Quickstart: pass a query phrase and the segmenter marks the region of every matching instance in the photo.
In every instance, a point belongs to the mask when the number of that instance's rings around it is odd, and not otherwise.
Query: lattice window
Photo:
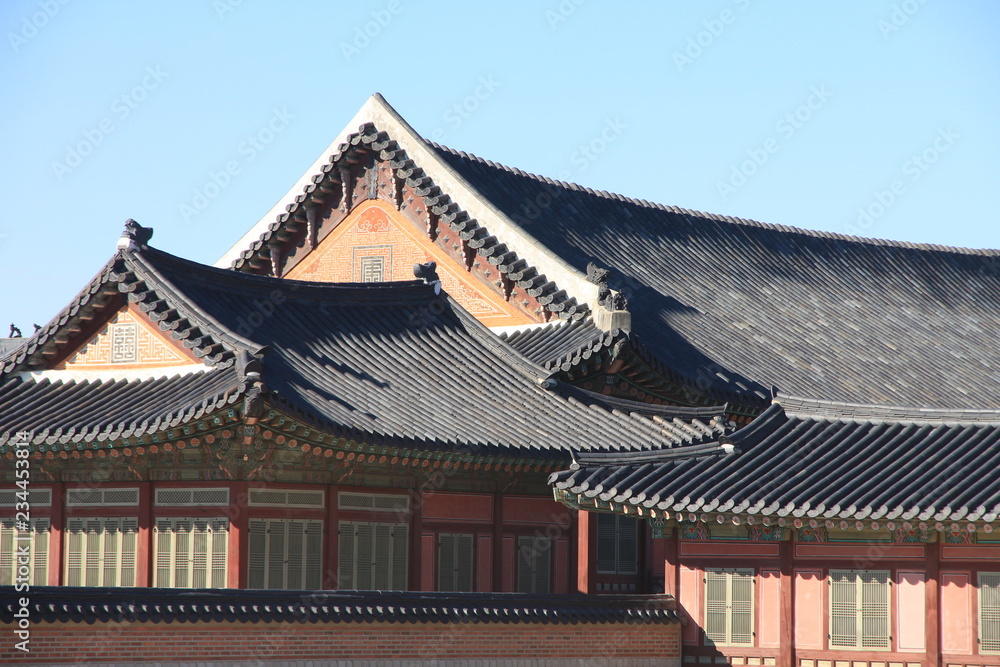
[[[830,595],[830,648],[887,649],[891,647],[889,604],[890,575],[888,571],[831,570],[829,575]]]
[[[139,504],[139,488],[78,488],[67,490],[66,499],[66,506],[134,506]]]
[[[473,544],[474,536],[470,534],[441,533],[438,537],[438,591],[473,592]]]
[[[135,586],[136,550],[138,523],[136,518],[109,517],[99,518],[73,518],[67,519],[66,542],[67,547],[65,579],[67,586]]]
[[[392,512],[409,512],[409,497],[403,495],[371,494],[347,492],[340,492],[338,504],[341,509],[345,509]]]
[[[519,536],[518,541],[517,588],[518,592],[529,593],[549,593],[551,576],[551,540],[542,536]]]
[[[249,505],[256,506],[315,508],[322,508],[324,504],[324,490],[293,490],[256,488],[249,490]]]
[[[980,651],[984,653],[1000,653],[1000,573],[994,573],[980,572],[979,577],[979,639]]]
[[[708,641],[717,645],[750,646],[754,644],[754,569],[708,569],[705,573],[705,636]]]
[[[226,586],[228,539],[228,519],[221,518],[157,518],[155,524],[155,559],[156,565],[154,585],[158,587],[191,588],[221,588]]]
[[[52,500],[52,490],[48,488],[31,488],[27,493],[27,501],[30,507],[36,507],[51,506]],[[25,499],[24,491],[17,489],[0,489],[0,507],[15,507],[17,503]]]
[[[322,557],[323,523],[319,520],[265,519],[251,519],[249,527],[249,588],[309,590],[322,588]]]
[[[339,561],[338,588],[349,590],[407,590],[408,553],[408,524],[357,522],[339,522]]]
[[[27,567],[29,585],[48,585],[48,561],[50,526],[50,519],[33,519],[28,522],[27,530],[19,530],[17,526],[19,522],[12,518],[0,520],[0,586],[16,584],[19,567]],[[18,562],[26,553],[22,550],[27,547],[27,564]]]
[[[616,514],[599,513],[597,517],[597,572],[604,574],[632,575],[637,573],[637,555],[638,523],[636,519]]]
[[[361,266],[361,281],[366,283],[373,282],[384,282],[385,278],[385,258],[382,256],[364,256],[360,258]]]
[[[229,506],[229,489],[220,487],[218,488],[202,488],[198,489],[186,488],[178,488],[156,489],[155,504],[159,506]]]

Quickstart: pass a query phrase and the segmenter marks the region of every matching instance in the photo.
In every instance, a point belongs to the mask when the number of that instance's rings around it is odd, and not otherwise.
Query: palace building
[[[150,230],[130,220],[112,256],[65,309],[30,337],[3,340],[0,355],[0,582],[4,592],[1,623],[11,637],[29,619],[31,654],[3,645],[0,659],[31,662],[170,660],[179,662],[349,660],[358,665],[393,659],[559,665],[597,658],[610,665],[713,664],[813,667],[1000,666],[1000,355],[1000,251],[917,245],[807,231],[658,205],[536,176],[426,141],[376,94],[273,209],[210,268],[157,250]]]

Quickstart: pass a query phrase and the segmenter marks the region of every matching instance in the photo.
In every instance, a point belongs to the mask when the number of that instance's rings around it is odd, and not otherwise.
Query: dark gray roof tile
[[[1000,411],[938,410],[909,410],[887,406],[838,403],[789,397],[776,402],[748,426],[713,444],[646,452],[579,453],[571,469],[551,474],[550,481],[556,488],[591,499],[627,503],[670,513],[717,511],[724,506],[728,511],[767,515],[788,515],[860,520],[866,519],[975,520],[1000,514],[1000,499],[993,478],[1000,461]]]
[[[346,284],[312,283],[272,278],[200,265],[147,247],[120,251],[105,273],[105,283],[176,312],[161,324],[216,361],[216,368],[171,379],[131,382],[54,383],[30,379],[15,362],[0,377],[0,437],[5,430],[30,429],[52,442],[82,437],[111,439],[177,423],[242,396],[243,381],[234,363],[241,350],[261,354],[262,377],[271,406],[323,429],[330,435],[368,442],[431,449],[504,452],[520,456],[568,458],[570,450],[608,451],[701,445],[729,432],[719,410],[664,408],[596,395],[557,383],[544,383],[549,373],[495,336],[446,295],[421,282]],[[53,337],[57,327],[35,335]],[[693,429],[685,421],[700,420]]]
[[[521,204],[544,194],[553,202],[526,232],[583,274],[591,261],[613,270],[610,286],[629,296],[633,332],[670,373],[724,401],[733,393],[766,398],[772,385],[785,392],[851,402],[965,408],[1000,407],[1000,359],[996,354],[996,331],[1000,329],[1000,273],[996,269],[1000,251],[964,249],[856,238],[714,215],[630,199],[539,177],[433,144],[436,154],[509,219],[519,221]]]
[[[209,621],[249,624],[264,623],[510,623],[563,625],[585,623],[668,624],[680,622],[673,597],[661,595],[535,595],[512,593],[434,593],[391,591],[290,591],[197,589],[38,587],[32,586],[29,610],[31,623],[87,623],[117,621],[148,623],[202,622]],[[0,588],[0,622],[13,623],[18,598],[11,585]]]
[[[6,441],[20,431],[30,431],[34,436],[34,442],[50,444],[89,441],[106,441],[123,435],[138,436],[186,421],[195,420],[204,414],[231,404],[241,397],[240,381],[233,368],[227,368],[142,380],[82,380],[62,381],[21,379],[17,375],[0,380],[0,441]]]

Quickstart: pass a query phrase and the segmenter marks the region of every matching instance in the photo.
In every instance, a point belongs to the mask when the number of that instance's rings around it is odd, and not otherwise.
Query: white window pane
[[[980,629],[980,649],[984,652],[996,653],[1000,651],[1000,573],[984,573],[979,573],[979,607]]]

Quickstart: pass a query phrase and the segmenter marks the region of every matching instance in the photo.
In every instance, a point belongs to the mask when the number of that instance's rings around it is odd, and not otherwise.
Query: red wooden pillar
[[[927,667],[938,667],[942,664],[941,647],[941,636],[940,617],[941,613],[940,596],[940,545],[937,541],[925,546],[926,560],[925,609],[926,613],[925,632],[926,652],[924,664]]]
[[[139,483],[138,528],[136,550],[136,562],[135,583],[136,587],[150,587],[154,585],[153,576],[153,560],[155,556],[153,545],[153,481]]]
[[[331,590],[339,588],[339,516],[338,512],[339,490],[336,485],[328,485],[326,491],[326,510],[325,529],[326,541],[323,562],[323,575],[321,583],[321,587],[326,590]]]
[[[591,593],[593,584],[591,567],[592,555],[591,526],[595,518],[595,514],[579,509],[577,523],[577,581],[576,588],[579,593]]]
[[[679,599],[679,588],[678,535],[679,531],[673,528],[669,529],[669,535],[665,527],[664,532],[666,536],[658,540],[663,543],[664,568],[664,593],[672,596],[676,599]]]
[[[503,538],[503,496],[500,494],[495,494],[493,498],[493,585],[492,590],[495,592],[500,592],[504,590],[503,585],[504,551]]]
[[[420,578],[417,590],[430,592],[435,590],[435,580],[434,569],[436,545],[437,540],[435,532],[425,531],[422,534],[420,544],[421,554],[420,552],[421,563]]]
[[[409,547],[411,556],[408,577],[408,589],[417,591],[424,590],[423,585],[423,565],[424,561],[423,544],[422,506],[424,501],[422,491],[418,490],[414,492],[410,522],[410,543]]]
[[[493,538],[492,534],[479,534],[476,538],[478,543],[476,547],[477,559],[476,567],[477,575],[477,582],[475,590],[479,592],[491,592],[495,591],[493,584],[494,572],[493,564],[494,560]]]
[[[652,537],[652,529],[648,521],[640,520],[640,533],[642,537],[642,547],[643,560],[640,561],[639,566],[642,576],[639,586],[638,592],[654,592],[653,582],[664,579],[665,548],[665,539]],[[661,593],[665,585],[659,588]]]
[[[567,594],[572,583],[571,577],[572,573],[569,561],[570,541],[564,538],[559,538],[554,541],[553,549],[554,553],[555,571],[556,576],[553,579],[552,592],[556,594]]]
[[[248,502],[248,484],[244,482],[235,482],[230,485],[230,504],[227,512],[230,520],[229,551],[227,588],[248,588],[249,519]]]
[[[501,570],[502,584],[500,590],[502,592],[515,592],[517,589],[517,582],[516,578],[517,570],[517,544],[515,535],[504,536],[502,543],[502,553]]]
[[[785,667],[795,667],[796,663],[793,626],[795,597],[794,584],[794,539],[792,535],[779,543],[780,565],[780,621],[779,628],[780,644],[778,664]]]
[[[63,536],[65,529],[65,483],[59,482],[52,485],[52,491],[50,523],[48,585],[58,586],[64,584],[63,577],[64,573],[63,560]]]

